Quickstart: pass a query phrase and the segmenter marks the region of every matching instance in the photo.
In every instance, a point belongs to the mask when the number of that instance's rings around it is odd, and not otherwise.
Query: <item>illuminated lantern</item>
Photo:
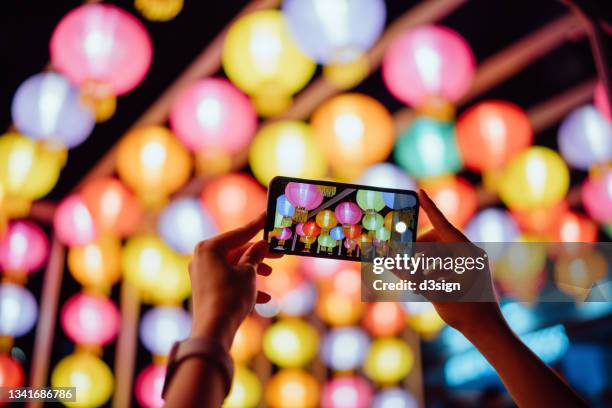
[[[34,272],[41,268],[47,258],[49,250],[49,244],[45,233],[35,224],[31,222],[23,220],[19,220],[10,222],[5,233],[0,235],[0,268],[7,274],[13,274],[20,275]]]
[[[384,223],[384,219],[381,215],[376,213],[370,214],[366,213],[366,214],[363,219],[362,223],[363,227],[369,231],[376,231],[382,227]]]
[[[364,307],[359,298],[342,293],[334,292],[323,293],[318,299],[315,309],[318,316],[326,323],[332,326],[347,326],[356,324],[361,317]]]
[[[356,182],[359,184],[369,186],[387,188],[392,188],[406,190],[416,190],[416,184],[412,178],[408,174],[398,167],[389,163],[379,163],[367,168]]]
[[[57,148],[52,149],[16,133],[8,133],[0,136],[0,184],[3,190],[3,198],[2,203],[3,209],[9,216],[17,218],[27,216],[31,201],[43,197],[51,191],[58,181],[60,172],[66,161],[67,154],[65,149]]]
[[[287,199],[295,208],[294,220],[297,222],[303,222],[307,221],[308,211],[315,209],[323,202],[323,195],[315,184],[289,182],[285,189],[285,194]],[[325,219],[331,224],[332,216],[335,223],[335,218],[333,214],[328,216]],[[317,225],[322,226],[317,220]]]
[[[381,193],[377,191],[367,190],[358,190],[356,196],[359,207],[366,212],[366,215],[375,213],[383,209],[385,205],[384,201]]]
[[[164,400],[162,398],[162,391],[167,369],[166,364],[150,364],[141,371],[136,378],[134,387],[136,399],[140,405],[145,408],[162,408],[164,404]]]
[[[139,203],[130,191],[117,179],[110,177],[102,177],[91,181],[86,184],[81,191],[80,195],[88,208],[94,220],[96,226],[100,232],[119,237],[124,237],[134,233],[143,217],[142,209]]]
[[[395,129],[391,115],[381,103],[369,96],[354,93],[336,96],[320,105],[312,116],[311,123],[314,135],[321,150],[335,171],[341,173],[345,167],[361,169],[366,166],[385,160],[393,148]]]
[[[347,238],[354,240],[354,239],[358,239],[361,234],[362,229],[360,225],[358,224],[353,224],[344,229],[344,233]]]
[[[390,230],[386,228],[384,226],[379,228],[375,231],[375,236],[376,240],[381,241],[388,241],[390,238],[391,234]]]
[[[276,203],[276,211],[283,216],[280,226],[283,227],[288,227],[292,225],[293,220],[292,220],[295,214],[295,208],[287,198],[284,194],[277,198]]]
[[[14,388],[24,386],[25,376],[23,369],[19,361],[12,357],[7,353],[0,353],[0,387]],[[0,403],[1,407],[5,403]]]
[[[114,378],[111,370],[103,360],[89,353],[76,351],[78,352],[71,354],[64,358],[56,365],[51,374],[51,386],[55,388],[64,387],[76,387],[76,402],[62,402],[69,407],[77,407],[81,408],[98,407],[104,405],[112,395],[114,387]]]
[[[290,177],[317,179],[323,178],[327,171],[327,164],[316,143],[312,136],[310,126],[302,122],[296,121],[281,121],[264,126],[256,135],[251,145],[249,155],[249,163],[255,176],[263,185],[267,185],[273,177],[280,175]]]
[[[453,225],[460,228],[471,218],[477,207],[477,197],[474,189],[466,180],[454,176],[428,180],[422,185],[436,205]],[[419,224],[423,226],[431,224],[425,213],[422,210],[419,215]]]
[[[102,237],[91,243],[81,246],[73,247],[68,250],[68,269],[77,282],[86,287],[104,288],[108,288],[118,281],[120,277],[120,261],[121,245],[118,239],[111,237]]]
[[[322,390],[321,401],[321,408],[364,408],[369,406],[371,401],[373,392],[372,387],[368,381],[362,377],[356,376],[338,376],[327,382],[326,382]]]
[[[468,238],[473,242],[512,242],[519,236],[519,228],[514,220],[507,211],[494,208],[489,208],[481,211],[473,217],[465,228],[465,232]]]
[[[122,253],[121,264],[123,275],[125,279],[134,285],[145,299],[149,299],[160,288],[164,271],[172,261],[175,255],[170,248],[163,243],[156,235],[136,235],[127,240]]]
[[[456,125],[456,134],[458,147],[461,158],[466,167],[479,172],[489,169],[499,169],[507,163],[513,157],[531,144],[533,137],[533,130],[526,112],[513,103],[499,100],[488,100],[477,104],[460,115]]]
[[[150,310],[144,314],[140,324],[140,337],[146,349],[153,354],[159,356],[165,356],[169,354],[172,346],[176,341],[183,340],[189,336],[191,332],[191,316],[181,307],[157,307]]]
[[[333,238],[326,232],[327,233],[323,233],[318,237],[317,241],[319,245],[322,250],[326,250],[331,253],[331,249],[337,246],[338,244],[334,238]]]
[[[330,63],[323,66],[323,75],[326,80],[340,89],[349,89],[354,87],[364,80],[370,73],[371,66],[367,53],[363,53],[358,55],[351,61],[344,63]]]
[[[303,277],[298,270],[298,264],[299,260],[295,257],[284,257],[276,259],[266,259],[266,263],[274,270],[274,273],[265,277],[258,275],[257,280],[257,288],[269,294],[274,298],[278,300],[282,299],[286,294],[295,289],[304,281]]]
[[[597,224],[590,219],[578,213],[568,211],[559,218],[554,226],[553,232],[554,242],[596,242],[598,233]]]
[[[195,83],[178,95],[174,100],[170,114],[170,126],[180,140],[193,152],[199,152],[205,149],[214,151],[219,154],[234,154],[247,147],[257,128],[257,117],[249,99],[227,80],[220,78],[206,78]]]
[[[305,223],[304,222],[302,229],[304,233],[306,238],[315,238],[321,233],[321,229],[317,224],[315,221],[309,221]],[[310,243],[306,242],[306,249],[310,248]]]
[[[361,329],[357,327],[343,327],[341,328],[334,328],[328,331],[323,340],[321,348],[321,355],[324,362],[327,366],[337,371],[347,371],[356,369],[360,367],[366,355],[370,342],[368,335]]]
[[[278,366],[286,368],[295,368],[303,366],[309,362],[316,355],[318,348],[318,335],[316,329],[304,320],[298,319],[284,319],[273,324],[266,329],[263,339],[263,350],[268,359]]]
[[[370,334],[375,337],[392,336],[397,334],[405,327],[405,322],[404,313],[399,304],[392,302],[373,302],[367,304],[363,320],[363,325]]]
[[[318,226],[322,228],[322,233],[328,233],[330,229],[336,226],[338,222],[337,221],[334,212],[330,210],[323,210],[318,212],[315,219]]]
[[[284,245],[286,240],[290,239],[292,235],[292,232],[290,228],[286,227],[281,229],[279,233],[275,236],[278,241],[279,246],[283,246]]]
[[[231,26],[226,35],[223,47],[222,60],[223,69],[231,81],[248,94],[253,96],[257,111],[264,116],[270,116],[281,112],[287,108],[291,102],[291,95],[303,88],[313,75],[316,67],[314,62],[298,49],[289,34],[282,13],[277,10],[263,10],[250,13],[237,19]]]
[[[400,381],[409,373],[412,368],[414,361],[413,353],[405,342],[397,338],[390,337],[377,339],[373,341],[365,360],[364,365],[364,373],[371,379],[377,383],[382,384],[391,384]]]
[[[175,256],[170,256],[167,263],[155,280],[156,289],[146,296],[148,301],[153,304],[176,305],[180,305],[191,293],[191,285],[188,267],[191,256],[182,256],[172,254]]]
[[[441,329],[445,326],[445,322],[440,317],[432,304],[428,302],[405,302],[400,305],[407,311],[407,322],[410,327],[424,338],[427,339],[433,339]]]
[[[581,191],[581,196],[583,204],[589,215],[594,219],[600,222],[607,223],[612,221],[612,169],[603,168],[601,172],[595,172],[588,177],[583,183]]]
[[[145,126],[131,130],[120,139],[117,152],[117,171],[121,179],[134,190],[145,205],[152,206],[158,206],[163,203],[167,196],[180,188],[189,178],[192,167],[192,160],[188,152],[169,130],[160,126]]]
[[[340,226],[336,226],[330,230],[330,235],[334,240],[339,241],[340,241],[345,238],[344,232],[342,227]]]
[[[610,106],[604,89],[603,82],[599,81],[596,86],[594,93],[594,104],[598,111],[607,119],[612,121],[612,114]]]
[[[605,257],[598,251],[589,249],[570,254],[563,254],[557,259],[554,270],[555,282],[558,288],[565,293],[574,296],[577,301],[584,301],[587,297],[593,285],[607,277],[608,273],[608,266]]]
[[[272,376],[266,385],[265,392],[265,399],[268,405],[272,408],[284,408],[288,407],[297,408],[315,408],[319,406],[319,386],[317,381],[312,375],[305,371],[297,369],[282,369]]]
[[[594,165],[601,164],[612,161],[612,122],[606,118],[596,109],[591,105],[585,105],[574,110],[564,119],[559,129],[558,136],[558,141],[559,149],[563,157],[570,166],[583,170],[587,170]]]
[[[510,209],[527,210],[550,206],[561,200],[567,192],[569,187],[569,171],[566,164],[556,152],[548,148],[535,146],[527,149],[512,159],[504,171],[499,188],[499,193],[502,200]]]
[[[346,201],[339,204],[335,209],[335,217],[338,221],[345,228],[349,228],[351,225],[356,224],[360,221],[362,216],[362,212],[358,205],[350,201]]]
[[[259,215],[266,209],[266,192],[257,182],[252,176],[244,173],[231,173],[213,179],[205,184],[200,198],[202,205],[213,218],[216,224],[221,232],[237,228],[245,224]]]
[[[146,29],[135,17],[118,7],[107,4],[87,4],[74,9],[64,16],[55,29],[50,42],[51,63],[55,69],[66,75],[72,82],[80,86],[84,100],[91,103],[99,120],[104,120],[112,116],[116,104],[115,97],[129,92],[144,79],[152,60],[152,45]]]
[[[95,240],[98,236],[98,232],[92,216],[82,198],[79,194],[71,194],[61,201],[55,212],[53,222],[55,234],[61,242],[69,246],[78,246],[85,245]]]
[[[38,311],[38,307],[34,297],[25,287],[10,283],[2,283],[0,286],[0,336],[21,337],[30,331],[36,322]]]
[[[419,405],[417,401],[409,392],[399,388],[385,388],[376,395],[372,403],[372,408],[418,408]]]
[[[311,312],[314,306],[317,294],[315,286],[311,282],[304,280],[295,288],[286,293],[282,298],[280,302],[280,308],[283,315],[288,316],[304,316]]]
[[[69,339],[78,344],[103,346],[113,341],[117,335],[120,323],[120,314],[118,309],[114,303],[109,299],[99,295],[83,293],[79,293],[67,300],[62,309],[61,322],[64,331]]]
[[[211,237],[217,232],[216,227],[210,217],[205,211],[196,198],[187,197],[175,199],[167,206],[160,215],[157,226],[158,233],[167,244],[179,253],[185,254],[189,254],[193,252],[195,246],[201,241]]]
[[[33,139],[47,141],[52,145],[56,144],[70,148],[78,146],[91,134],[95,124],[95,118],[89,109],[81,102],[79,92],[69,81],[59,74],[51,72],[47,72],[34,75],[21,84],[16,93],[12,103],[12,118],[17,129],[23,134]]]
[[[331,280],[332,286],[331,290],[335,293],[348,296],[354,299],[360,299],[361,291],[361,270],[359,265],[351,262],[344,262],[341,266],[337,273],[333,275]]]
[[[140,13],[144,17],[149,20],[162,22],[172,20],[182,10],[183,6],[184,0],[134,0],[134,6]]]
[[[511,213],[522,232],[544,236],[549,235],[551,231],[553,231],[559,220],[568,210],[568,204],[564,199],[550,206],[531,210],[512,210]]]
[[[222,406],[224,408],[255,408],[258,404],[261,398],[262,391],[261,388],[261,384],[256,374],[243,365],[239,364],[235,366],[231,389]]]
[[[423,178],[458,172],[462,166],[457,146],[453,124],[449,122],[440,122],[424,117],[415,119],[407,130],[400,135],[395,145],[394,156],[399,165],[415,178]]]
[[[246,363],[258,353],[261,349],[262,327],[258,320],[252,316],[247,316],[240,325],[235,335],[230,351],[233,360],[238,363]]]
[[[266,318],[272,318],[279,314],[280,309],[278,302],[273,298],[265,304],[255,304],[254,311],[260,316]]]
[[[456,32],[448,28],[437,25],[424,25],[406,31],[394,39],[387,49],[382,62],[382,75],[386,86],[397,99],[413,107],[420,108],[427,104],[435,104],[440,100],[453,103],[458,102],[465,94],[469,88],[475,73],[475,59],[467,42]]]

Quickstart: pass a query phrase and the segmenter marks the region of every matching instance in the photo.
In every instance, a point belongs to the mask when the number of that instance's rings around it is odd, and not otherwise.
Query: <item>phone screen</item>
[[[418,209],[418,196],[412,191],[382,188],[349,184],[282,177],[276,177],[270,183],[268,194],[267,218],[264,237],[269,243],[269,251],[297,255],[358,261],[366,260],[380,256],[389,256],[410,252],[416,236]]]

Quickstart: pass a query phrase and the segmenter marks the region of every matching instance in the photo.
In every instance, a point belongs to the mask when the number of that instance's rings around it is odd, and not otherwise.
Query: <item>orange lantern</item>
[[[104,236],[93,242],[82,246],[71,247],[68,252],[68,269],[77,282],[86,287],[104,288],[106,290],[119,280],[121,274],[120,265],[121,244],[117,238],[108,236]]]
[[[260,351],[263,332],[261,325],[257,318],[253,316],[247,316],[247,318],[242,322],[237,331],[230,350],[230,353],[234,361],[238,363],[246,363]]]
[[[398,303],[392,302],[373,302],[367,304],[362,324],[371,335],[376,337],[391,336],[397,335],[405,326],[405,317],[404,312]]]
[[[568,212],[568,206],[566,201],[563,200],[549,207],[531,210],[511,210],[511,213],[522,231],[528,233],[537,235],[548,236],[556,227],[560,218]]]
[[[553,232],[553,237],[556,242],[596,242],[598,233],[596,224],[590,219],[583,215],[569,211],[564,214],[554,223]]]
[[[427,193],[446,217],[455,227],[462,228],[476,211],[477,207],[477,199],[475,190],[471,184],[465,180],[459,177],[449,176],[445,176],[427,180],[422,182],[421,186]],[[424,211],[420,211],[419,216],[419,227],[424,228],[430,225],[430,221]]]

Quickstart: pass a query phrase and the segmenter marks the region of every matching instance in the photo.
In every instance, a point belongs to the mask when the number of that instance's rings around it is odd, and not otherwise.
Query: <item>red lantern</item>
[[[61,322],[66,335],[74,342],[79,344],[103,346],[113,341],[119,331],[120,316],[119,312],[115,304],[109,299],[102,296],[90,294],[81,293],[73,296],[66,302],[62,310]]]
[[[567,202],[563,200],[551,207],[538,209],[529,211],[525,211],[511,210],[511,213],[522,231],[533,234],[547,236],[553,231],[559,220],[562,216],[568,212]]]
[[[345,236],[350,239],[356,239],[360,237],[362,230],[361,225],[359,224],[348,225],[348,227],[343,228]]]
[[[559,219],[554,224],[553,237],[556,242],[597,242],[597,225],[587,217],[577,213],[568,211]]]
[[[367,304],[363,320],[363,325],[370,334],[377,337],[388,336],[393,336],[397,334],[405,327],[406,321],[403,310],[398,303],[392,302],[373,302]]]
[[[0,387],[15,388],[24,386],[25,377],[23,369],[19,362],[6,353],[0,353]],[[0,402],[1,407],[6,403]]]
[[[430,180],[422,183],[422,186],[434,202],[450,222],[457,228],[462,228],[476,211],[477,207],[477,199],[474,187],[467,181],[459,177],[449,176]],[[430,226],[430,222],[424,211],[420,211],[419,216],[419,225],[422,227]]]
[[[135,393],[138,403],[145,408],[160,408],[164,405],[164,401],[162,398],[162,391],[167,369],[165,364],[151,364],[142,370],[136,379],[135,386]]]
[[[317,224],[315,221],[308,221],[303,224],[303,225],[302,229],[306,237],[315,237],[319,235],[321,231],[321,229]]]

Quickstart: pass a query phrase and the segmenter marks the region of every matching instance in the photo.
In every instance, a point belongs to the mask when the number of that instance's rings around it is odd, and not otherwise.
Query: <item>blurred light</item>
[[[62,309],[61,318],[61,323],[64,331],[69,339],[78,344],[103,346],[110,343],[116,338],[119,328],[121,316],[117,307],[111,300],[102,296],[98,295],[83,293],[78,293],[67,300]]]
[[[270,408],[285,408],[289,407],[296,408],[316,408],[319,404],[319,386],[317,381],[312,375],[305,371],[297,369],[282,369],[272,376],[266,384],[265,391],[265,399]]]
[[[162,391],[165,379],[167,368],[165,364],[150,364],[141,371],[136,378],[134,389],[136,399],[142,408],[162,408],[164,404],[164,400],[162,398]]]
[[[134,6],[140,13],[144,17],[149,20],[154,21],[163,22],[171,20],[179,14],[183,7],[184,1],[182,0],[134,0]]]
[[[327,164],[325,160],[313,138],[310,126],[302,122],[294,121],[281,121],[263,127],[256,135],[251,145],[249,156],[249,162],[255,176],[262,184],[267,186],[271,179],[278,175],[290,177],[313,179],[319,179],[325,176],[327,169]]]
[[[482,210],[473,216],[465,228],[465,233],[470,240],[487,252],[488,259],[495,261],[501,256],[506,247],[505,243],[512,242],[518,238],[520,231],[518,226],[514,219],[507,211],[495,208],[489,208]]]
[[[314,307],[317,294],[315,286],[310,282],[304,281],[293,289],[286,293],[281,299],[280,304],[280,308],[283,315],[292,316],[304,316],[311,312]]]
[[[227,396],[222,406],[224,408],[255,408],[260,402],[262,392],[261,388],[261,384],[257,375],[245,366],[239,364],[235,366],[234,375],[230,392]]]
[[[559,225],[559,220],[563,218],[568,211],[568,205],[565,199],[550,206],[529,210],[511,210],[511,214],[523,232],[545,237],[549,236],[551,232]]]
[[[297,319],[284,319],[273,324],[266,329],[263,339],[263,350],[265,355],[275,364],[281,367],[288,368],[295,368],[306,365],[316,354],[318,347],[318,334],[315,328],[303,320]]]
[[[191,331],[191,317],[182,307],[159,306],[148,311],[143,315],[140,326],[140,338],[146,349],[154,355],[163,356],[168,355],[174,342],[183,340],[189,336]]]
[[[597,242],[598,230],[597,224],[587,217],[575,212],[568,211],[556,220],[553,231],[553,238],[555,242]]]
[[[582,202],[587,212],[594,220],[605,223],[612,222],[612,169],[603,168],[600,172],[594,172],[583,182],[581,192]]]
[[[363,185],[386,188],[392,188],[406,190],[416,190],[416,184],[412,178],[400,168],[390,163],[379,163],[367,168],[356,183]]]
[[[407,391],[399,388],[387,388],[377,393],[372,403],[372,408],[416,408],[419,406],[417,401],[414,396]]]
[[[348,265],[350,265],[350,261],[345,261],[333,259],[310,257],[299,257],[299,267],[302,274],[314,280],[326,280]]]
[[[586,299],[594,284],[602,280],[608,276],[608,265],[605,257],[599,251],[589,248],[583,248],[583,250],[575,253],[565,253],[560,255],[556,262],[554,270],[554,277],[556,285],[561,291],[574,297],[577,302],[582,302]]]
[[[394,302],[371,302],[367,304],[365,313],[363,319],[362,324],[371,335],[377,337],[390,336],[397,335],[405,326],[405,318],[404,313],[399,304]],[[377,237],[377,239],[382,240],[382,239]]]
[[[414,362],[414,357],[412,352],[406,343],[398,338],[388,337],[377,339],[373,341],[366,357],[363,368],[365,373],[370,379],[379,384],[390,384],[395,383],[405,378],[411,370]]]
[[[372,387],[368,381],[362,377],[352,376],[338,376],[326,382],[323,388],[321,398],[321,408],[364,408],[370,406],[373,392]]]
[[[283,257],[274,259],[266,259],[266,263],[271,267],[274,273],[268,276],[264,276],[258,275],[257,280],[257,288],[269,294],[275,299],[280,302],[286,294],[300,286],[305,279],[300,275],[298,271],[299,258],[295,257]]]
[[[121,246],[120,241],[116,238],[105,236],[93,242],[82,246],[73,247],[68,250],[68,257],[67,264],[70,272],[77,282],[86,287],[103,288],[109,288],[120,279],[120,266]]]
[[[497,262],[492,265],[492,274],[503,290],[512,294],[516,299],[528,302],[536,299],[544,278],[543,275],[546,265],[547,253],[547,247],[543,244],[538,244],[540,241],[539,237],[521,236],[519,242],[509,245],[505,253]]]
[[[446,217],[455,227],[459,228],[463,227],[472,216],[477,208],[477,199],[474,187],[464,179],[459,177],[450,176],[434,179],[424,180],[421,185],[437,206]],[[429,226],[430,222],[426,214],[420,210],[418,222],[420,226]]]
[[[605,117],[612,122],[612,114],[611,110],[603,84],[600,80],[595,87],[594,96],[594,104],[598,111]]]
[[[55,234],[60,241],[66,245],[71,246],[77,246],[86,245],[97,239],[99,232],[95,224],[92,216],[81,195],[76,192],[64,198],[58,206],[54,214],[53,224]]]
[[[38,311],[38,307],[35,298],[26,288],[10,283],[2,283],[0,286],[0,336],[20,337],[26,334],[32,329],[36,322]]]
[[[24,386],[25,382],[25,375],[22,367],[18,360],[5,353],[0,353],[0,387],[6,387],[11,388]]]
[[[32,273],[40,269],[46,261],[49,251],[49,243],[45,234],[42,229],[32,222],[24,220],[20,220],[10,222],[5,232],[0,234],[0,267],[6,275],[15,274],[27,274]]]
[[[445,323],[439,315],[432,304],[428,302],[405,302],[401,304],[407,314],[407,322],[409,326],[426,340],[434,338],[445,325]]]
[[[247,316],[245,320],[243,320],[236,333],[230,350],[230,353],[234,361],[238,363],[246,363],[257,354],[260,352],[263,329],[257,318],[253,316]]]
[[[35,140],[42,140],[72,148],[77,146],[87,139],[93,130],[95,123],[95,119],[92,113],[81,102],[79,92],[69,81],[59,74],[51,72],[45,72],[30,77],[19,86],[12,102],[12,118],[17,129],[23,134]]]
[[[184,254],[191,254],[198,243],[213,236],[217,231],[216,227],[210,217],[202,207],[196,198],[185,197],[176,199],[166,206],[158,218],[157,229],[160,236],[171,247],[178,252]]]
[[[264,304],[256,304],[254,308],[256,313],[261,316],[265,318],[271,318],[275,316],[279,313],[280,309],[278,302],[274,298]]]
[[[365,357],[370,344],[370,340],[367,334],[359,327],[343,327],[339,328],[333,328],[326,332],[322,342],[321,351],[321,356],[325,365],[336,371],[347,371],[354,370],[360,367]]]

